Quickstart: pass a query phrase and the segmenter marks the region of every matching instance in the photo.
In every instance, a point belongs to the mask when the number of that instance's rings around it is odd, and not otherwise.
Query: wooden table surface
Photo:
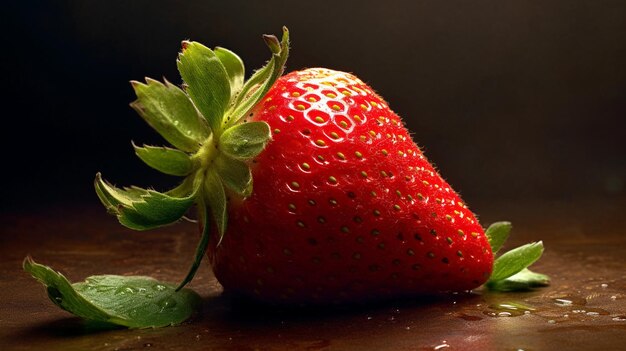
[[[556,350],[626,350],[626,198],[612,198],[580,201],[529,203],[486,203],[473,206],[484,224],[503,219],[512,220],[514,225],[510,246],[543,238],[547,250],[535,269],[553,277],[551,286],[530,292],[501,294],[478,291],[428,300],[396,301],[343,309],[284,311],[234,302],[220,295],[220,287],[205,263],[191,286],[204,297],[203,309],[191,320],[180,326],[159,329],[94,331],[86,329],[82,322],[54,306],[47,298],[43,287],[21,270],[21,261],[29,253],[38,261],[61,271],[73,282],[94,274],[134,274],[149,275],[165,281],[178,282],[188,267],[198,236],[194,225],[182,224],[150,232],[133,232],[122,227],[97,204],[47,207],[29,211],[15,210],[1,214],[0,257],[0,350],[300,350]],[[510,309],[511,303],[521,307]]]

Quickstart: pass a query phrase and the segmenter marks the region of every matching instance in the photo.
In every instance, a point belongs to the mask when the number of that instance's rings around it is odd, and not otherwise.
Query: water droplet
[[[558,298],[554,299],[555,304],[559,305],[560,306],[568,306],[572,305],[573,302],[570,300],[561,298]]]
[[[602,284],[601,285],[602,288],[607,288],[608,286],[608,284],[604,283]]]
[[[550,324],[554,324],[557,322],[554,320],[548,320],[548,323]]]
[[[177,304],[176,300],[170,297],[167,297],[157,302],[157,304],[160,308],[160,312],[162,312],[166,310],[170,310],[175,308]]]
[[[557,306],[561,306],[564,307],[576,305],[577,306],[584,306],[587,304],[587,300],[584,298],[579,296],[564,294],[562,295],[558,295],[551,299]]]
[[[161,284],[157,284],[153,286],[153,289],[157,291],[163,291],[167,289],[167,287]]]
[[[607,315],[611,314],[609,312],[603,309],[599,308],[589,307],[590,308],[586,308],[586,310],[585,314],[589,316]]]
[[[445,348],[449,348],[451,346],[444,341],[443,343],[434,347],[433,350],[440,350]]]
[[[505,303],[493,304],[488,306],[489,310],[482,312],[486,315],[493,317],[515,317],[523,315],[528,314],[535,310],[534,308],[520,303],[515,303],[511,302],[509,303]]]
[[[116,295],[121,295],[132,294],[136,293],[136,290],[133,288],[129,286],[121,286],[117,288],[114,293]]]
[[[614,321],[626,321],[626,316],[617,316],[611,319]]]

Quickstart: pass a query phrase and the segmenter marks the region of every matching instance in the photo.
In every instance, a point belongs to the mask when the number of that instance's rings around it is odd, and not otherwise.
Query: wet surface
[[[410,301],[390,301],[373,305],[338,308],[288,311],[254,305],[225,297],[205,264],[191,286],[204,297],[203,309],[190,321],[178,327],[140,330],[104,330],[95,325],[88,325],[59,309],[48,300],[42,287],[21,270],[21,260],[28,254],[62,272],[73,282],[94,274],[141,274],[172,282],[179,281],[188,267],[198,235],[194,224],[183,224],[158,231],[139,233],[124,229],[98,207],[60,207],[28,213],[1,214],[0,261],[0,350],[188,350],[201,349],[224,350],[483,350],[551,350],[558,347],[568,350],[626,350],[626,234],[625,201],[613,199],[609,202],[585,202],[583,206],[564,203],[486,206],[476,208],[484,224],[501,219],[511,220],[515,226],[509,247],[531,241],[543,239],[547,249],[541,261],[534,266],[534,270],[551,275],[552,286],[532,291],[502,294],[483,291]]]

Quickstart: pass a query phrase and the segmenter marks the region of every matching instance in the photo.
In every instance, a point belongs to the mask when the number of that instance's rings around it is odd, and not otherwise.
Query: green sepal
[[[233,158],[241,160],[248,160],[258,155],[265,147],[271,138],[271,133],[269,125],[265,122],[252,122],[242,123],[229,128],[223,132],[220,142],[220,150],[227,155]]]
[[[201,118],[187,95],[179,88],[167,81],[164,84],[150,78],[146,78],[147,85],[136,81],[130,81],[137,96],[137,100],[130,104],[163,138],[178,149],[188,152],[194,152],[198,150],[201,144],[208,136],[210,132],[206,124]]]
[[[237,98],[232,111],[230,111],[226,119],[227,126],[231,126],[236,124],[261,100],[264,95],[262,89],[264,83],[269,81],[269,77],[273,76],[274,65],[271,61],[261,69],[255,72],[253,76],[247,80]]]
[[[505,279],[497,281],[491,281],[486,284],[487,288],[494,291],[508,292],[509,291],[523,291],[538,287],[543,287],[549,285],[550,278],[544,274],[534,272],[525,267],[519,272]]]
[[[277,72],[275,77],[280,77],[284,72],[285,65],[288,58],[290,46],[289,37],[289,32],[287,27],[283,26],[282,31],[283,31],[280,43],[280,52],[275,52],[275,54],[278,54],[278,59],[276,63],[275,62],[276,67],[275,71]],[[267,89],[271,88],[271,84]]]
[[[543,243],[540,241],[521,246],[505,253],[495,260],[492,273],[489,279],[489,282],[493,282],[502,280],[511,277],[531,265],[540,258],[544,250]]]
[[[254,73],[244,85],[241,92],[237,97],[234,109],[227,118],[229,125],[237,124],[241,118],[247,114],[266,94],[276,81],[283,73],[285,64],[289,54],[289,33],[286,27],[283,27],[283,35],[279,45],[277,45],[278,41],[274,36],[263,36],[273,54],[269,62],[262,68]]]
[[[116,215],[121,224],[131,229],[138,230],[146,230],[171,224],[178,221],[184,215],[194,202],[196,194],[194,193],[182,198],[174,197],[152,190],[148,190],[136,187],[121,189],[115,187],[109,184],[102,179],[99,172],[95,177],[94,185],[98,196],[109,212]]]
[[[273,35],[264,35],[262,36],[266,44],[272,53],[277,55],[280,54],[281,50],[282,50],[280,41]]]
[[[507,239],[509,235],[512,228],[512,223],[505,221],[499,221],[501,222],[496,222],[490,225],[485,232],[485,234],[488,240],[494,255],[499,251]]]
[[[225,68],[229,78],[231,95],[230,99],[231,103],[234,103],[234,99],[241,90],[244,82],[245,70],[244,64],[240,57],[230,50],[221,47],[216,47],[213,51]]]
[[[23,268],[46,287],[49,298],[59,307],[77,316],[88,320],[134,328],[162,327],[179,324],[188,319],[199,305],[200,297],[190,289],[175,291],[173,287],[149,277],[137,276],[98,275],[89,277],[83,282],[71,284],[64,276],[47,266],[36,263],[28,256],[23,263]]]
[[[177,63],[178,69],[186,86],[186,90],[195,105],[207,121],[211,129],[214,133],[218,133],[221,129],[224,114],[228,107],[230,102],[231,92],[229,76],[225,67],[215,53],[207,47],[199,43],[185,41],[183,44],[183,49],[178,58]]]
[[[248,197],[252,191],[252,176],[250,168],[246,163],[229,157],[221,153],[214,161],[214,167],[226,187],[238,194],[244,197]]]
[[[210,237],[210,226],[209,219],[210,217],[208,208],[202,202],[198,206],[198,210],[203,229],[200,240],[197,246],[195,251],[194,260],[187,274],[181,283],[177,286],[176,291],[178,291],[181,289],[193,279],[207,250]]]
[[[216,225],[219,237],[218,238],[218,246],[221,241],[225,232],[227,223],[227,202],[226,195],[223,184],[220,177],[217,173],[216,169],[212,168],[207,170],[204,181],[204,190],[203,194],[206,201],[206,205],[210,208],[211,215]]]
[[[136,146],[133,142],[133,147],[137,156],[149,166],[165,174],[177,176],[186,176],[193,170],[193,164],[189,155],[186,153],[179,150],[166,147],[158,147],[146,145],[142,147]]]
[[[165,192],[166,195],[173,197],[179,198],[183,198],[188,196],[194,192],[194,188],[199,188],[193,184],[195,180],[194,176],[188,176],[176,187]]]

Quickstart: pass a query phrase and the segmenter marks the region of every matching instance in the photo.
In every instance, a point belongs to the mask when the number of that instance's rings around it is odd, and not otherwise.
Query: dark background
[[[72,202],[97,203],[91,181],[98,170],[117,185],[164,186],[175,181],[156,173],[135,158],[130,142],[160,144],[162,140],[127,106],[134,96],[128,81],[146,76],[180,82],[175,63],[181,40],[190,38],[212,46],[224,46],[236,52],[245,60],[248,71],[260,67],[269,56],[259,34],[279,33],[282,25],[290,27],[293,46],[287,70],[321,66],[353,72],[374,87],[404,119],[417,142],[453,187],[461,192],[467,202],[547,200],[572,201],[623,197],[626,171],[626,2],[622,1],[293,1],[123,1],[25,1],[3,5],[2,32],[2,175],[3,209],[15,209]]]

